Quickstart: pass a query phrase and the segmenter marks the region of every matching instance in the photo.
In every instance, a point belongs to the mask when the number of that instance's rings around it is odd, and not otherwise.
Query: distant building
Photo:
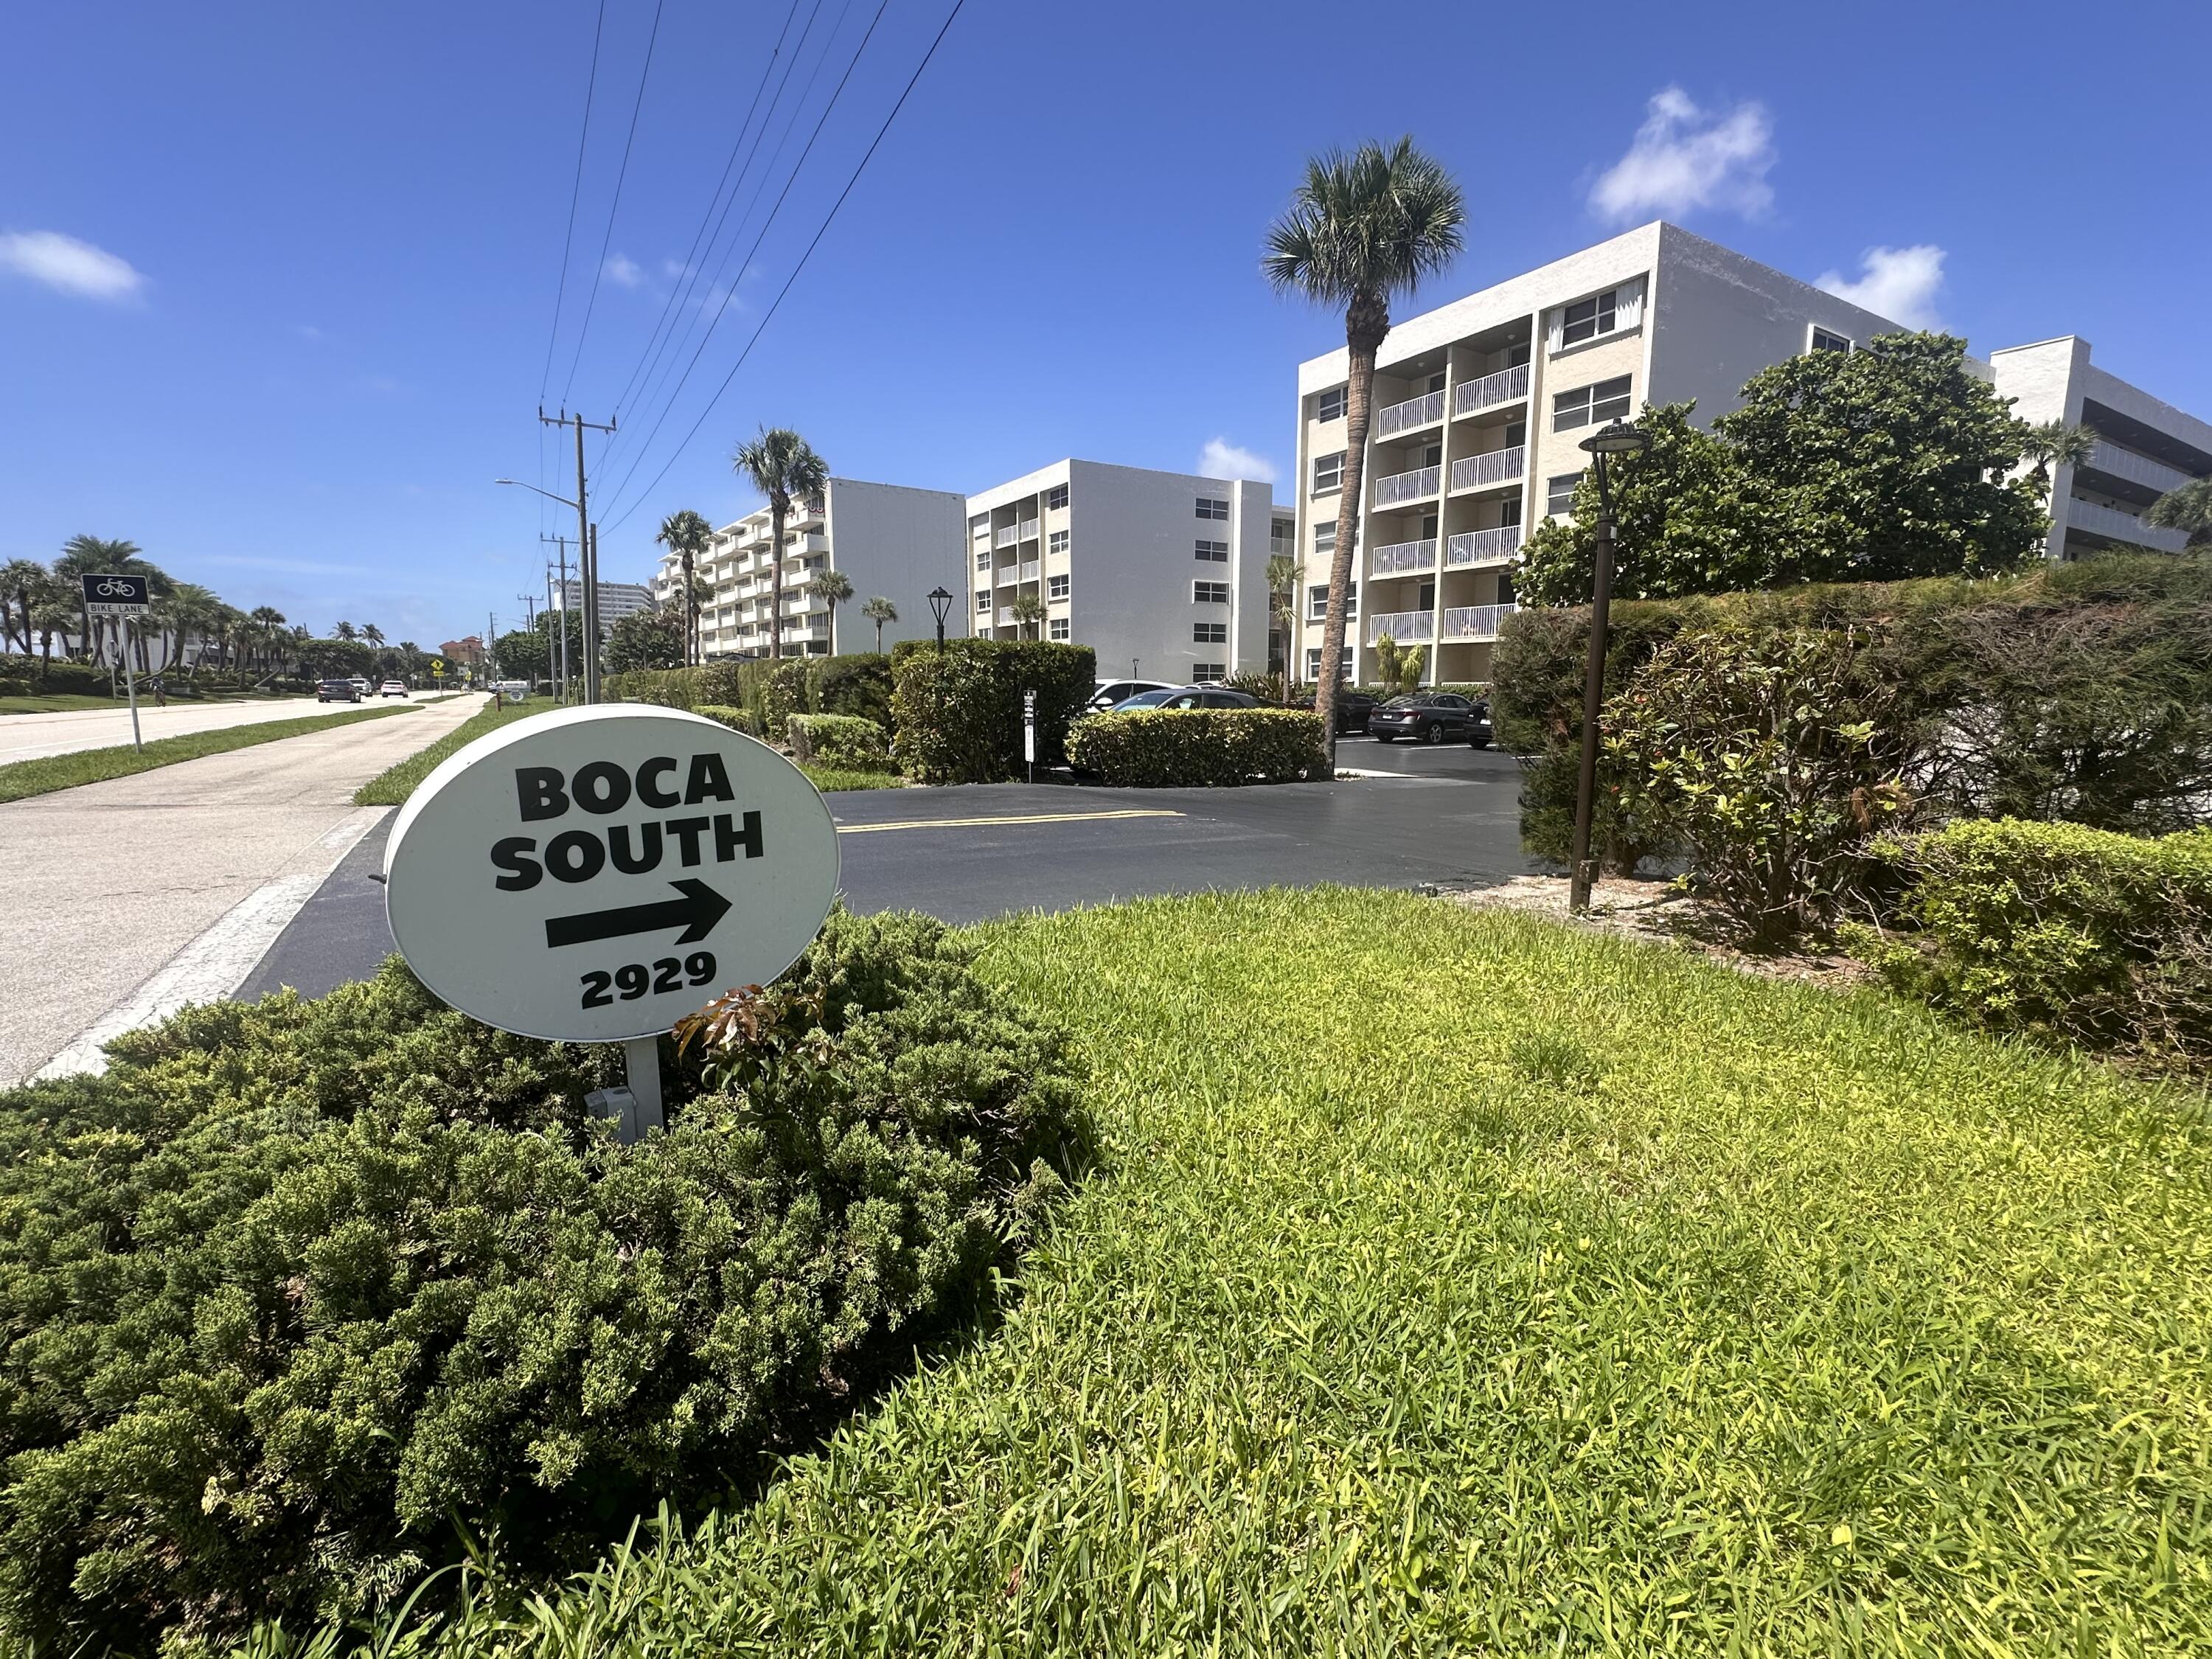
[[[600,581],[597,586],[600,630],[603,636],[623,617],[653,610],[656,604],[653,586],[644,584]],[[581,607],[584,590],[580,579],[570,579],[552,584],[554,607],[558,611]]]

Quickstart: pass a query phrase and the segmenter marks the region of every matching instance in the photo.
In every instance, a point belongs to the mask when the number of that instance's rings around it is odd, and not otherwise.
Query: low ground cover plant
[[[888,772],[893,769],[888,739],[882,725],[860,716],[834,714],[799,714],[791,716],[787,724],[792,750],[798,760],[834,770],[861,772]]]
[[[1077,721],[1068,732],[1067,752],[1072,765],[1117,787],[1194,787],[1281,782],[1305,779],[1318,770],[1321,733],[1319,716],[1292,709],[1152,709],[1095,715]]]
[[[118,1042],[110,1073],[0,1093],[0,1625],[43,1650],[122,1650],[243,1635],[254,1619],[387,1613],[428,1571],[471,1550],[529,1576],[579,1564],[659,1500],[699,1510],[733,1495],[974,1314],[1036,1231],[1082,1148],[1075,1073],[1063,1037],[973,975],[970,948],[923,917],[837,915],[775,992],[734,994],[717,1030],[665,1054],[670,1129],[627,1149],[587,1115],[582,1094],[610,1079],[619,1050],[544,1043],[495,1032],[436,1003],[400,964],[319,1000],[212,1005]]]

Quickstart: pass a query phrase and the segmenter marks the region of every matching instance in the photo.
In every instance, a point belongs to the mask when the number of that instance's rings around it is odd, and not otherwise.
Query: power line
[[[964,4],[964,0],[957,0],[924,56],[793,269],[725,379],[675,450],[636,499],[607,526],[617,528],[643,501],[691,441],[728,387],[801,273],[926,70]]]
[[[604,23],[605,0],[600,0],[587,84],[582,127],[580,137],[571,203],[556,290],[556,302],[541,381],[540,402],[544,400],[550,380],[550,374],[565,293],[565,282],[571,258],[573,236],[596,78],[596,68]]]
[[[665,0],[656,0],[656,9],[614,191],[600,254],[593,268],[592,285],[562,397],[565,404],[584,348],[605,267],[647,82]]]

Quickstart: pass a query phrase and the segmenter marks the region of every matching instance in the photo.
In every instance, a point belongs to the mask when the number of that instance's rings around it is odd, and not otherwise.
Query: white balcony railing
[[[1529,367],[1522,364],[1458,385],[1454,390],[1453,411],[1455,416],[1467,416],[1528,395]]]
[[[1040,531],[1038,520],[1033,518],[1020,521],[1018,526],[1019,541],[1024,543],[1038,540]]]
[[[1524,473],[1526,453],[1525,446],[1512,447],[1462,458],[1452,462],[1450,481],[1453,490],[1486,487],[1518,480]]]
[[[1443,613],[1443,638],[1449,641],[1486,641],[1497,639],[1502,620],[1519,609],[1516,604],[1508,603],[1477,606],[1447,608]]]
[[[1014,585],[1018,580],[1019,565],[1014,562],[1009,562],[997,568],[994,574],[996,585],[1000,586]]]
[[[1379,546],[1371,550],[1369,573],[1374,577],[1386,577],[1433,569],[1436,566],[1437,540],[1431,538]]]
[[[2076,498],[2065,502],[2065,518],[2069,527],[2120,542],[2164,551],[2181,552],[2187,544],[2189,532],[2149,526],[2134,514]]]
[[[1382,440],[1438,422],[1443,419],[1445,404],[1445,395],[1442,389],[1383,408],[1378,414],[1376,423],[1376,435]]]
[[[1507,525],[1493,528],[1455,534],[1449,538],[1444,562],[1445,568],[1462,568],[1508,562],[1516,551],[1522,541],[1522,528],[1517,525]]]
[[[1023,581],[1034,581],[1039,579],[1041,566],[1038,561],[1032,559],[1022,562],[1019,566],[1019,580]]]
[[[2086,468],[2138,484],[2163,495],[2192,481],[2191,474],[2132,451],[2100,440],[2094,447],[2089,458],[2082,465]]]
[[[1010,525],[997,528],[994,537],[994,545],[1000,549],[1016,545],[1018,532],[1015,526]]]
[[[1378,478],[1374,486],[1374,505],[1377,509],[1437,495],[1440,486],[1441,469],[1437,466],[1429,466]]]
[[[1400,644],[1428,641],[1433,638],[1434,616],[1431,611],[1371,614],[1366,620],[1365,641],[1370,647],[1387,635]]]

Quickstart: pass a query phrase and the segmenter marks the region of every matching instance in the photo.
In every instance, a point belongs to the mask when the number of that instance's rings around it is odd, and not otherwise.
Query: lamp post
[[[580,534],[579,574],[583,629],[582,694],[586,704],[595,704],[599,700],[599,642],[597,639],[597,562],[596,526],[584,525]],[[498,477],[494,483],[522,488],[581,513],[577,502],[520,481]],[[566,631],[565,606],[562,620],[564,641]]]
[[[935,636],[937,653],[941,657],[945,648],[945,624],[954,596],[939,585],[926,596],[935,618]]]
[[[1576,810],[1571,842],[1569,905],[1572,913],[1587,912],[1592,883],[1590,848],[1603,673],[1607,648],[1614,536],[1607,457],[1638,454],[1650,447],[1650,434],[1617,419],[1581,442],[1580,447],[1593,456],[1600,507],[1595,529],[1596,547]]]

